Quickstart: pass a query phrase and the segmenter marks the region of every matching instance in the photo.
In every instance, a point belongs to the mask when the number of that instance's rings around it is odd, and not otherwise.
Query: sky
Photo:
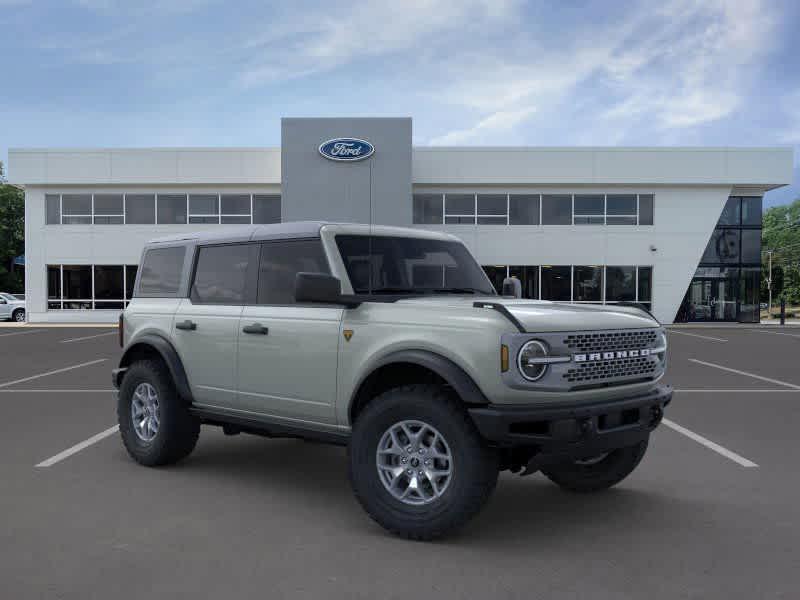
[[[789,202],[800,195],[800,4],[794,0],[531,1],[505,0],[428,0],[327,2],[298,0],[287,2],[192,0],[0,0],[0,160],[6,161],[8,147],[279,146],[281,116],[412,116],[414,145],[647,146],[792,146],[795,150],[795,184],[766,194],[767,206]]]

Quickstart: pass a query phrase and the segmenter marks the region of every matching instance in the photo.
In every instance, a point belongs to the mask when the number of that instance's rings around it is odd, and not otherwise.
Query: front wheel
[[[648,446],[648,438],[635,445],[610,451],[594,457],[557,464],[541,470],[545,476],[564,489],[575,492],[593,492],[610,488],[625,479],[638,465],[642,459]]]
[[[370,516],[384,528],[402,537],[419,540],[429,540],[450,533],[463,525],[478,512],[489,498],[497,482],[498,466],[496,453],[486,446],[460,403],[441,386],[425,385],[411,385],[386,391],[371,402],[358,417],[354,425],[349,449],[350,477],[356,497]]]
[[[12,316],[12,320],[16,322],[24,322],[25,320],[25,310],[23,309],[18,309],[14,311]]]

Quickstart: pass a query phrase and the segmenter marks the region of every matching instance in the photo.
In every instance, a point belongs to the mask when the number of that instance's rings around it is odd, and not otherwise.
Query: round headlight
[[[547,348],[543,343],[537,340],[533,340],[524,344],[520,350],[518,356],[518,367],[520,372],[524,378],[530,381],[535,381],[541,378],[544,374],[547,368],[547,363],[537,363],[536,359],[542,359],[547,357]]]

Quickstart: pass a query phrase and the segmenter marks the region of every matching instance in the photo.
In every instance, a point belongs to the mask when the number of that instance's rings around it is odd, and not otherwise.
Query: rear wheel
[[[648,440],[646,439],[638,444],[628,447],[618,449],[589,458],[559,464],[543,469],[542,472],[552,481],[561,487],[570,491],[579,492],[591,492],[603,490],[611,487],[622,481],[637,467],[644,455],[648,445]]]
[[[451,532],[462,526],[482,508],[496,485],[498,468],[496,453],[487,448],[460,403],[441,386],[427,385],[411,385],[387,391],[369,403],[354,424],[349,450],[351,482],[357,498],[369,515],[384,528],[403,537],[420,540],[432,539]]]
[[[25,320],[25,310],[23,309],[17,309],[13,312],[12,316],[12,320],[16,322],[24,322]]]
[[[124,375],[119,393],[117,412],[121,436],[128,453],[139,463],[148,466],[158,466],[174,463],[189,455],[195,446],[199,436],[200,422],[189,413],[187,404],[179,397],[168,371],[162,362],[157,360],[142,360],[132,364]]]

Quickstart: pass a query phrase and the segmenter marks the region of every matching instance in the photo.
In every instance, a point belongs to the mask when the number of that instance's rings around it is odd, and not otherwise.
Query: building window
[[[537,194],[521,194],[519,195],[513,194],[509,196],[509,225],[539,225],[540,221],[540,196]]]
[[[125,265],[125,299],[130,300],[133,296],[134,287],[138,270],[138,265]]]
[[[606,224],[611,225],[637,225],[637,195],[629,194],[622,195],[619,194],[615,195],[606,195]]]
[[[606,266],[605,297],[605,302],[632,302],[636,300],[637,287],[636,286],[636,266]]]
[[[126,276],[135,279],[137,265],[47,265],[47,275],[48,295],[47,310],[123,310],[130,300],[133,285],[127,283]]]
[[[572,302],[602,302],[602,267],[598,266],[576,266],[573,268],[572,295]]]
[[[91,194],[63,194],[61,207],[62,219],[62,224],[91,224],[92,220],[92,198]]]
[[[717,229],[713,232],[701,259],[701,263],[740,263],[740,255],[741,229]]]
[[[514,277],[520,280],[522,291],[522,297],[528,299],[538,299],[540,295],[539,290],[539,266],[509,266],[509,276]]]
[[[92,309],[92,269],[91,265],[62,265],[62,273],[63,307],[66,309]]]
[[[541,297],[544,300],[559,301],[571,301],[571,274],[572,268],[569,266],[542,266],[541,271]]]
[[[476,199],[474,194],[445,194],[445,213],[444,220],[445,224],[475,224]]]
[[[95,194],[93,198],[93,220],[94,224],[124,224],[124,199],[122,194]]]
[[[193,194],[189,196],[189,223],[196,224],[210,224],[219,223],[219,196],[216,194]]]
[[[508,195],[504,194],[477,194],[477,224],[483,224],[508,225]]]
[[[61,224],[61,196],[58,194],[46,194],[45,198],[46,204],[46,224]]]
[[[638,206],[639,210],[638,217],[638,225],[654,225],[654,194],[638,194]]]
[[[636,302],[643,305],[649,309],[652,305],[652,266],[541,266],[522,265],[514,266],[492,265],[482,267],[498,292],[502,294],[502,281],[507,277],[515,277],[521,281],[523,298],[568,302],[587,302],[609,304],[624,302]]]
[[[443,224],[443,194],[413,194],[413,209],[412,222],[415,224]]]
[[[159,194],[157,197],[157,224],[187,224],[187,194]]]
[[[126,194],[125,199],[125,224],[155,224],[155,194]]]
[[[652,267],[637,267],[637,297],[636,301],[649,307],[652,302]]]
[[[743,197],[741,200],[741,224],[744,226],[751,226],[761,228],[762,224],[762,197]]]
[[[256,224],[260,224],[281,223],[281,196],[276,194],[255,194],[253,197],[253,217],[252,222]]]
[[[541,221],[542,225],[568,225],[572,224],[572,195],[543,195],[541,201]]]
[[[48,310],[57,310],[62,308],[62,286],[61,269],[60,265],[47,265],[47,272],[48,298]]]
[[[220,222],[223,224],[250,224],[252,211],[251,202],[251,196],[248,194],[221,194],[221,213]]]
[[[68,224],[118,225],[127,224],[158,224],[217,223],[228,224],[277,223],[281,221],[281,194],[194,194],[190,196],[184,193],[146,194],[99,193],[95,194],[45,194],[45,223],[49,225]]]
[[[602,195],[574,195],[574,209],[573,224],[604,224],[605,218],[605,197]]]

